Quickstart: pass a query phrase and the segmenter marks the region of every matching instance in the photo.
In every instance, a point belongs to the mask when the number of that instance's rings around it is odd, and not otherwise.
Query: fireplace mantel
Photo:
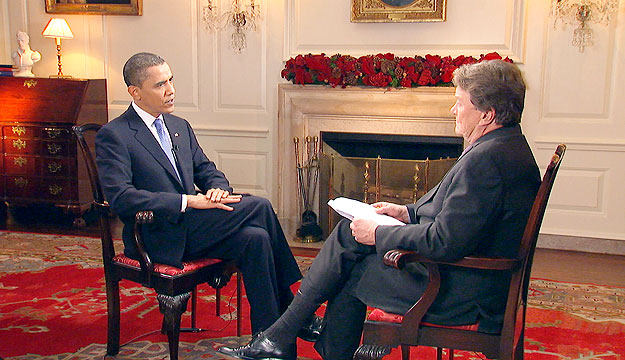
[[[293,138],[297,136],[301,139],[307,136],[320,136],[320,131],[443,136],[456,136],[454,131],[455,123],[454,117],[449,111],[455,100],[453,87],[428,87],[393,89],[367,88],[360,87],[334,88],[328,86],[279,84],[278,89],[278,199],[277,206],[278,216],[285,227],[288,236],[294,234],[298,218],[295,162]]]

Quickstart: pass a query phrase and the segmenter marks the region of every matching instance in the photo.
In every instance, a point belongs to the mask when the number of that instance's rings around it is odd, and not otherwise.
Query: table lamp
[[[64,19],[60,18],[51,18],[45,27],[42,33],[42,36],[50,38],[54,38],[56,41],[58,64],[58,74],[55,76],[53,75],[49,77],[66,78],[70,78],[73,76],[67,76],[62,74],[61,49],[61,39],[73,39],[74,36],[67,23]]]

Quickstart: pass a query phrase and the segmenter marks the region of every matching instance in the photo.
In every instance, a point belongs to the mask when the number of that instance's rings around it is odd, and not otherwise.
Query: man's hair
[[[123,74],[124,80],[127,86],[133,85],[139,87],[141,87],[143,83],[147,78],[147,69],[151,67],[160,65],[166,62],[164,59],[157,55],[152,53],[142,52],[143,53],[138,53],[130,57],[125,64],[123,68]]]
[[[495,123],[505,126],[510,126],[520,123],[524,104],[526,86],[519,68],[515,65],[501,60],[490,60],[477,63],[464,65],[454,70],[453,83],[468,93],[473,104],[479,110],[485,112],[493,109],[495,113]]]

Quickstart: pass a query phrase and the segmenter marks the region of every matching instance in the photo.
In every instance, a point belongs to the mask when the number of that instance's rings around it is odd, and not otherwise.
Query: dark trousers
[[[359,343],[366,312],[366,305],[353,294],[353,290],[358,282],[362,273],[360,266],[367,257],[376,256],[375,247],[361,244],[355,241],[351,235],[350,222],[342,219],[328,237],[301,284],[300,289],[303,295],[314,294],[315,301],[319,302],[328,301],[325,316],[325,327],[319,339],[315,344],[315,348],[324,359],[340,360],[345,359],[351,359]]]
[[[293,297],[290,286],[301,278],[301,274],[284,235],[270,202],[266,199],[254,196],[244,196],[240,203],[230,204],[235,210],[230,212],[216,209],[202,210],[188,209],[185,216],[188,226],[187,242],[185,246],[185,259],[204,257],[211,257],[235,261],[242,273],[248,301],[250,305],[252,332],[254,333],[267,328],[277,319],[290,303]]]

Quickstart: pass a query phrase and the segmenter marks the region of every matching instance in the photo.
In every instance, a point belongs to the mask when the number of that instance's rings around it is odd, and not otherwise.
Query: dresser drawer
[[[42,178],[40,184],[40,193],[42,198],[52,200],[68,200],[73,199],[77,196],[74,193],[77,185],[71,185],[75,182],[66,178],[57,179],[49,178]]]
[[[5,154],[21,154],[50,156],[68,156],[75,148],[76,144],[70,142],[59,140],[61,141],[51,141],[35,139],[13,138],[7,138],[3,139]]]
[[[75,197],[74,191],[75,185],[73,180],[66,178],[46,178],[27,176],[5,176],[4,179],[6,196],[10,198],[33,198],[34,194],[40,200],[69,200]]]
[[[4,173],[10,175],[21,175],[59,177],[72,177],[75,173],[75,162],[73,158],[61,157],[42,157],[35,155],[18,155],[6,154],[4,157]]]
[[[73,158],[63,158],[43,157],[40,159],[41,165],[41,175],[45,177],[70,177],[75,176],[76,172],[75,166],[75,162]]]
[[[41,166],[40,165],[40,159],[38,156],[28,155],[10,155],[8,154],[4,156],[4,163],[5,173],[9,175],[39,175]]]
[[[40,179],[36,177],[24,176],[5,176],[4,179],[6,195],[8,197],[12,197],[23,198],[32,196],[32,194],[37,194],[39,187]]]
[[[2,135],[6,138],[37,139],[58,140],[71,140],[73,135],[70,129],[65,126],[33,126],[17,124],[15,125],[4,125],[2,131]]]
[[[6,125],[2,127],[2,133],[3,137],[7,138],[8,137],[26,139],[35,139],[40,132],[40,127],[20,125],[15,125]]]

